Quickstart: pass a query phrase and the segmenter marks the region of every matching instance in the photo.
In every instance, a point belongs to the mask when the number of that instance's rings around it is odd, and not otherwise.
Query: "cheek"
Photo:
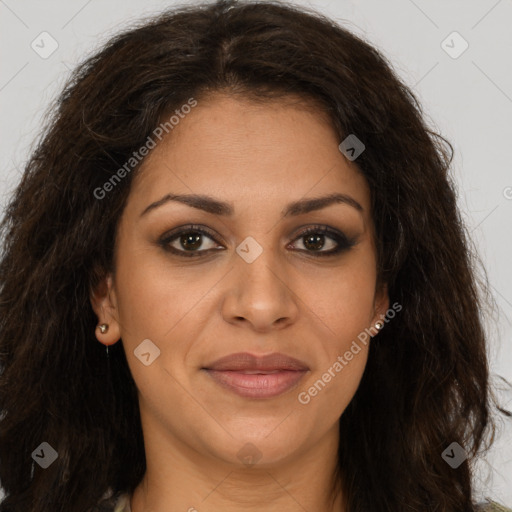
[[[364,330],[370,327],[369,320],[372,311],[373,295],[370,289],[337,287],[339,294],[338,299],[331,304],[330,314],[323,317],[324,323],[328,325],[329,335],[322,338],[316,351],[322,354],[314,370],[304,386],[302,386],[297,397],[298,402],[313,416],[317,416],[327,422],[337,421],[354,396],[358,387],[366,366],[371,337]],[[353,293],[347,294],[348,290]]]
[[[332,271],[330,277],[316,280],[314,286],[312,281],[301,291],[303,295],[309,287],[309,303],[314,317],[321,318],[323,335],[318,340],[319,345],[316,352],[321,355],[318,360],[318,364],[308,380],[301,388],[302,395],[298,397],[299,403],[310,411],[334,421],[340,416],[355,394],[366,366],[370,339],[366,331],[371,325],[374,313],[374,302],[376,271],[372,253],[360,251],[346,260],[346,264]]]
[[[191,273],[165,263],[165,255],[156,259],[154,249],[138,251],[127,251],[126,255],[120,260],[116,274],[116,288],[118,292],[118,306],[120,322],[125,333],[133,341],[139,338],[143,339],[152,337],[161,340],[181,322],[188,314],[192,314],[206,291],[214,286],[215,282],[214,276],[202,273],[198,266],[192,280]]]
[[[329,334],[331,341],[332,350],[340,351],[363,331],[371,326],[374,313],[375,283],[376,275],[373,258],[369,255],[358,254],[344,265],[321,277],[305,281],[298,295],[308,299],[304,301],[315,316],[321,319]]]

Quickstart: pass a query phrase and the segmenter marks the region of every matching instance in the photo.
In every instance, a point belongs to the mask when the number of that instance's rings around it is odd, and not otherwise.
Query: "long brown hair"
[[[371,45],[325,17],[281,2],[244,2],[222,1],[167,11],[120,34],[78,67],[51,109],[51,119],[30,159],[1,224],[3,250],[0,262],[0,480],[6,494],[0,512],[80,512],[97,509],[101,498],[133,491],[145,473],[145,457],[136,389],[120,342],[110,348],[109,360],[95,337],[96,317],[90,305],[90,291],[112,267],[115,235],[137,165],[101,199],[97,192],[145,142],[166,114],[195,98],[198,102],[209,93],[219,90],[262,101],[294,94],[317,103],[329,117],[341,140],[354,133],[367,147],[356,161],[370,188],[378,258],[378,279],[388,284],[390,303],[398,302],[404,308],[371,345],[367,367],[357,392],[340,419],[339,479],[350,511],[474,511],[471,465],[493,430],[483,314],[490,299],[486,277],[458,210],[455,187],[448,173],[453,153],[450,143],[427,127],[417,98],[396,75],[390,63]],[[464,448],[469,458],[455,470],[443,459],[442,452],[454,441]],[[58,453],[58,459],[45,470],[31,457],[44,441]]]

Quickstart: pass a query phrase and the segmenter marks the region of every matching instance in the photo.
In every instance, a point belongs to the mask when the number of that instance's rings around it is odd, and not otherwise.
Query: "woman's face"
[[[108,345],[121,338],[131,372],[138,389],[143,429],[177,451],[204,456],[226,463],[256,462],[263,465],[288,460],[312,450],[326,439],[336,439],[339,418],[355,393],[367,362],[368,345],[358,341],[358,335],[374,325],[388,307],[386,291],[376,293],[376,261],[369,189],[364,178],[339,150],[339,139],[321,114],[279,101],[261,104],[216,94],[193,108],[147,157],[134,180],[120,223],[116,242],[115,277],[106,281],[110,293],[94,299],[100,320],[110,323],[110,330],[98,339]],[[348,200],[310,202],[335,194]],[[169,195],[183,196],[183,200],[165,198]],[[262,361],[259,357],[282,354]]]

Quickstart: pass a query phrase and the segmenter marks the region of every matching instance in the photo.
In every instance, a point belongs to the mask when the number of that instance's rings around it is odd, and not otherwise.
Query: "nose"
[[[233,324],[246,325],[256,332],[262,333],[284,328],[292,324],[296,321],[299,312],[297,296],[293,292],[293,283],[288,282],[287,275],[282,264],[272,257],[274,252],[266,248],[255,261],[249,263],[237,255],[233,256],[235,268],[228,274],[225,284],[226,288],[222,308],[222,314],[225,321]]]

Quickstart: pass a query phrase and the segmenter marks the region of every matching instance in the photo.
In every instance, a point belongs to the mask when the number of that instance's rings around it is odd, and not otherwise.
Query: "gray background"
[[[498,374],[512,381],[512,278],[511,263],[512,176],[510,159],[512,100],[512,32],[508,29],[512,24],[512,0],[459,1],[435,0],[330,0],[294,1],[298,4],[312,7],[340,21],[354,32],[365,37],[388,57],[399,74],[419,97],[425,111],[428,123],[451,141],[456,152],[452,169],[459,191],[459,207],[486,267],[499,312],[499,321],[489,322],[488,329],[491,340],[490,354],[494,381],[499,384]],[[2,115],[0,125],[0,205],[3,209],[10,193],[18,181],[25,161],[43,121],[44,113],[75,65],[129,22],[171,6],[176,2],[129,0],[55,0],[42,2],[33,0],[0,0],[0,35],[1,39],[0,102]],[[512,426],[504,423],[498,439],[487,459],[479,465],[478,490],[481,495],[490,496],[512,507]],[[512,392],[497,391],[504,405],[512,408]],[[40,53],[51,49],[51,44],[58,44],[56,51],[45,59],[31,47],[33,40]],[[49,33],[56,43],[47,36],[39,36],[43,32]],[[463,40],[451,35],[456,30]],[[465,45],[464,41],[470,46],[458,56]]]

